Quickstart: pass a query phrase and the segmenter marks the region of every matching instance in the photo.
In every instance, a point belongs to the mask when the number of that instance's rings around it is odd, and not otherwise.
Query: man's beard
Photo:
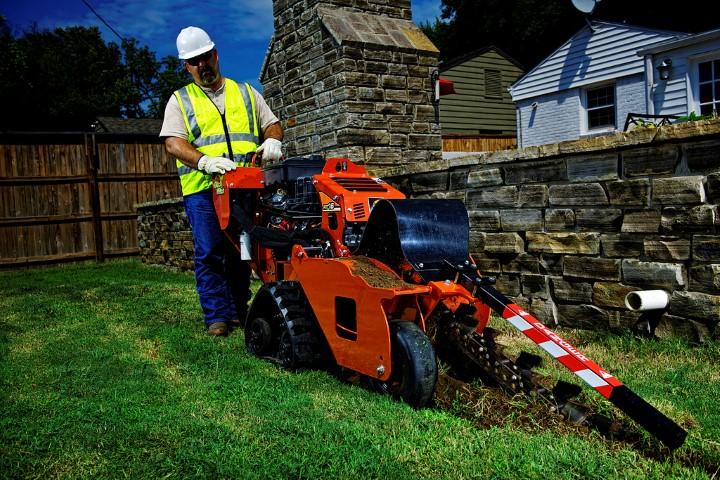
[[[203,86],[210,86],[214,84],[218,80],[219,76],[219,72],[211,67],[208,67],[199,72],[200,79]]]

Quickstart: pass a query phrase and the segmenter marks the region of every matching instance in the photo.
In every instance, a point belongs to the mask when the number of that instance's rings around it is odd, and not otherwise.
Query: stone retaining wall
[[[194,249],[191,229],[185,211],[182,198],[178,198],[136,205],[138,212],[138,243],[140,250],[140,255],[142,263],[164,265],[184,270],[193,270],[193,263]]]
[[[498,289],[551,325],[599,329],[652,328],[657,324],[657,335],[676,334],[698,341],[720,334],[720,219],[717,205],[720,198],[720,121],[706,121],[551,145],[458,158],[424,166],[410,165],[411,173],[386,171],[386,178],[414,197],[461,198],[468,208],[471,226],[471,250],[484,273],[498,276]],[[672,294],[667,312],[640,315],[626,310],[623,297],[631,290],[662,288]]]
[[[484,273],[497,276],[497,288],[548,324],[595,329],[624,329],[657,325],[656,335],[678,335],[698,342],[720,335],[720,220],[720,121],[697,123],[572,142],[476,155],[423,165],[412,164],[405,167],[412,172],[385,176],[413,197],[462,198],[468,207],[471,226],[471,250]],[[181,199],[138,205],[139,242],[143,261],[192,270],[192,238]],[[668,311],[643,315],[627,311],[623,298],[631,290],[662,288],[672,293]]]

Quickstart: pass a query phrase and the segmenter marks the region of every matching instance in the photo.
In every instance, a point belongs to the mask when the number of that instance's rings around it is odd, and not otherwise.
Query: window
[[[707,61],[698,64],[698,87],[700,114],[705,115],[720,111],[720,59]]]
[[[608,85],[600,87],[586,90],[586,98],[587,126],[588,130],[607,127],[615,127],[615,85]]]
[[[502,96],[501,74],[500,70],[489,69],[485,69],[485,97],[501,98]]]

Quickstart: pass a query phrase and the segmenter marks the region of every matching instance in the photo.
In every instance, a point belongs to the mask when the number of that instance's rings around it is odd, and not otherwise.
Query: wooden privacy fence
[[[516,148],[516,136],[492,135],[481,136],[475,135],[451,134],[446,134],[442,136],[442,148],[444,152],[490,152],[499,150],[512,149]]]
[[[181,196],[174,160],[168,156],[156,135],[124,135],[104,133],[14,133],[0,135],[0,268],[5,268],[37,264],[93,259],[100,261],[107,257],[138,255],[136,204]]]

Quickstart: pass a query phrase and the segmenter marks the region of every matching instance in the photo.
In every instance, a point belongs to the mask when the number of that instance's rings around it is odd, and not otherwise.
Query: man
[[[245,154],[254,151],[261,153],[264,161],[271,162],[280,159],[283,132],[278,120],[259,93],[248,84],[239,84],[220,75],[218,51],[205,30],[191,26],[182,30],[177,38],[178,54],[193,79],[192,83],[174,92],[167,104],[160,136],[164,140],[167,153],[176,158],[187,216],[192,229],[194,242],[196,284],[208,332],[211,336],[226,336],[230,328],[238,326],[246,315],[249,296],[250,268],[247,262],[242,261],[221,230],[213,207],[211,184],[212,176],[234,170],[245,161]]]

